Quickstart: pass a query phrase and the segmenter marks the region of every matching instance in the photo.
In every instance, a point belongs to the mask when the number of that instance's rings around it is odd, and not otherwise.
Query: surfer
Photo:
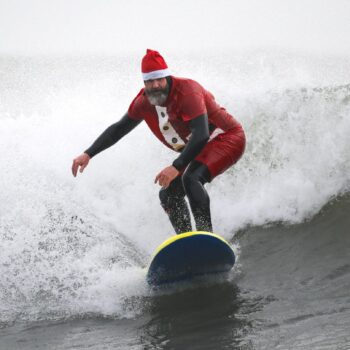
[[[197,231],[204,231],[213,232],[210,210],[210,198],[204,186],[237,162],[244,152],[245,146],[245,135],[241,124],[216,102],[213,95],[194,80],[176,77],[172,75],[163,57],[156,51],[147,49],[141,65],[144,86],[131,103],[127,112],[119,121],[107,128],[85,152],[73,160],[72,172],[75,177],[78,171],[83,172],[92,157],[116,143],[144,120],[155,136],[164,144],[171,149],[179,153],[178,157],[172,163],[157,174],[154,181],[162,187],[159,193],[161,205],[167,214],[176,233],[192,231],[190,212],[184,197],[187,196],[195,222]]]

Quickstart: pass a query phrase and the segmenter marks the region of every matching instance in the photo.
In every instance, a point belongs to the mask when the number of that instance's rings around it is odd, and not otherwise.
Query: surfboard
[[[197,276],[227,272],[231,270],[235,262],[235,255],[231,247],[223,238],[216,234],[202,231],[196,231],[192,232],[188,232],[176,235],[168,239],[159,246],[150,262],[147,273],[147,281],[150,285],[157,286],[192,279]]]

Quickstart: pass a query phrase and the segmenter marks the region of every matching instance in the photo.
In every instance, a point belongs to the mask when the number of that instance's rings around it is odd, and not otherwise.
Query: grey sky
[[[123,52],[143,52],[148,47],[164,51],[185,51],[203,52],[207,50],[227,50],[247,48],[275,47],[285,49],[342,54],[350,54],[350,0],[344,0],[213,0],[75,0],[0,0],[0,53],[23,54],[79,54],[83,53],[112,54]]]

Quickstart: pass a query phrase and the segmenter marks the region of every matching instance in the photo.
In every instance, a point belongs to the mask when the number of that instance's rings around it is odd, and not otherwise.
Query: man
[[[153,133],[164,145],[180,153],[171,165],[163,169],[155,178],[155,182],[162,186],[159,195],[162,207],[168,215],[176,233],[188,232],[192,230],[189,210],[184,196],[187,196],[196,225],[198,231],[213,231],[210,210],[210,200],[204,185],[236,163],[243,153],[245,146],[245,134],[240,124],[223,108],[216,103],[213,95],[196,82],[192,80],[172,76],[164,59],[158,52],[148,49],[142,60],[142,74],[145,86],[133,100],[126,114],[116,123],[107,128],[87,150],[73,161],[72,172],[75,177],[79,168],[81,173],[88,164],[90,159],[100,152],[113,145],[133,129],[144,119]]]

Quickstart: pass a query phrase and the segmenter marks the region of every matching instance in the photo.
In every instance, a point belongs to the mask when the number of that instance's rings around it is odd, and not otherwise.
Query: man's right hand
[[[82,154],[73,160],[72,169],[72,173],[75,178],[79,169],[80,173],[82,173],[88,164],[90,160],[90,156],[88,154],[84,153]],[[78,168],[80,167],[80,169]]]

